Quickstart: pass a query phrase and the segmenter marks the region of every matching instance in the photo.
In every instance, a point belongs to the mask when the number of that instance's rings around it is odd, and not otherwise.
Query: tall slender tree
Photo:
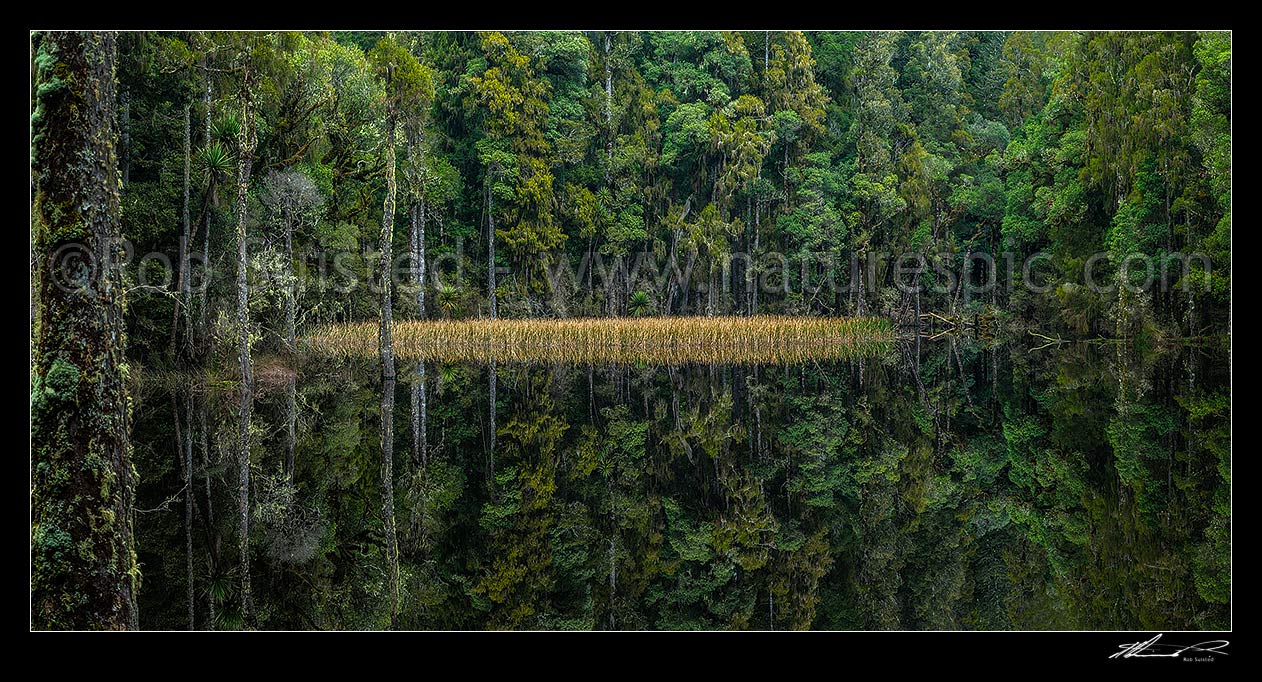
[[[239,396],[238,445],[239,496],[238,501],[242,612],[246,627],[254,627],[254,615],[249,556],[250,428],[253,405],[254,378],[250,346],[247,234],[248,212],[248,196],[256,139],[254,127],[255,109],[253,100],[254,58],[252,43],[247,45],[240,54],[242,80],[240,92],[241,114],[238,135],[238,160],[236,214],[237,265],[236,288],[236,326],[238,345],[238,364],[240,373]]]

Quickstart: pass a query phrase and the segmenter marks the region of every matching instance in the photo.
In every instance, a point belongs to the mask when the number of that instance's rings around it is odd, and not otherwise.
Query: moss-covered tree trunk
[[[130,458],[128,400],[125,382],[123,291],[114,256],[120,233],[119,175],[116,156],[115,77],[116,37],[110,33],[53,32],[34,35],[35,96],[32,126],[34,185],[33,230],[37,311],[33,324],[31,415],[32,459],[32,627],[39,629],[136,629],[139,574],[133,543],[133,493],[135,477]]]
[[[236,213],[237,261],[237,309],[238,355],[241,378],[239,392],[238,456],[239,476],[239,545],[241,572],[242,615],[247,628],[254,627],[254,618],[249,555],[250,426],[252,414],[253,375],[249,333],[247,228],[248,208],[248,193],[255,145],[254,112],[252,97],[252,59],[247,47],[244,59],[241,99],[242,110],[239,142]]]
[[[417,319],[426,319],[425,298],[426,262],[426,202],[427,198],[424,183],[427,176],[423,149],[424,141],[424,130],[410,134],[408,150],[412,176],[413,203],[411,210],[410,248],[413,265],[413,278],[412,283],[416,290]]]
[[[285,265],[288,283],[285,299],[286,331],[286,348],[296,364],[296,310],[297,280],[294,268],[293,235],[295,218],[287,216],[284,223],[285,229],[285,250],[286,254]],[[290,375],[287,381],[286,400],[286,472],[292,484],[295,480],[296,416],[296,373]]]
[[[394,512],[393,471],[394,424],[393,419],[396,372],[392,336],[393,238],[397,191],[395,147],[397,136],[397,116],[392,104],[386,120],[385,163],[387,190],[384,202],[380,246],[381,303],[379,336],[383,383],[381,406],[381,444],[382,452],[381,469],[382,515],[386,540],[388,588],[390,601],[390,627],[397,628],[399,596],[399,575],[397,535]]]
[[[400,586],[399,554],[394,506],[393,474],[394,424],[394,400],[397,380],[392,376],[386,376],[383,382],[381,405],[381,441],[382,455],[380,468],[381,500],[381,509],[385,538],[387,564],[386,568],[389,605],[390,629],[398,628]]]
[[[380,237],[380,253],[379,270],[381,277],[381,304],[379,334],[380,355],[384,377],[390,379],[396,378],[392,338],[393,238],[397,191],[396,176],[395,149],[397,125],[395,112],[391,110],[387,117],[384,156],[387,190],[383,205],[383,216]]]
[[[190,278],[189,273],[191,241],[190,200],[191,146],[191,105],[186,104],[184,108],[183,137],[184,167],[183,166],[182,223],[183,229],[178,252],[178,295],[173,311],[169,354],[173,359],[178,353],[177,344],[180,318],[182,314],[185,320],[186,347],[191,345],[191,332],[188,327],[188,308],[190,296]]]
[[[211,264],[209,253],[211,222],[210,205],[212,197],[212,189],[208,182],[203,203],[202,212],[204,227],[201,263],[203,270],[203,278],[200,286],[199,329],[204,339],[207,335],[207,313],[210,291]],[[199,59],[205,84],[203,92],[202,105],[204,116],[204,133],[202,145],[203,149],[208,148],[212,141],[211,118],[211,85],[210,74],[207,68],[207,57],[204,51]]]

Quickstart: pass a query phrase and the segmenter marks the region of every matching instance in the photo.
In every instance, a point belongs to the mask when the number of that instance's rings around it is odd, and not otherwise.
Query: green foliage
[[[202,149],[197,160],[207,178],[213,178],[220,181],[230,173],[235,166],[235,160],[232,155],[222,143],[216,142]]]
[[[407,240],[408,212],[424,205],[426,249],[442,280],[429,302],[446,319],[485,315],[488,235],[500,250],[498,294],[509,317],[798,314],[909,319],[915,308],[953,318],[992,306],[1024,338],[951,354],[938,338],[909,363],[866,355],[860,368],[776,367],[596,367],[590,390],[581,368],[501,368],[493,459],[483,373],[470,366],[434,368],[428,388],[430,462],[410,469],[396,461],[405,627],[1185,628],[1229,625],[1231,414],[1218,359],[1173,363],[1177,343],[1213,354],[1231,319],[1231,34],[1216,32],[554,32],[164,33],[120,36],[117,86],[130,108],[117,122],[122,234],[138,252],[177,253],[183,232],[184,106],[191,107],[189,201],[194,274],[211,282],[189,302],[191,341],[168,360],[176,300],[154,287],[161,264],[125,268],[127,354],[134,367],[195,365],[214,378],[236,363],[233,208],[244,56],[250,56],[258,144],[247,194],[251,336],[256,354],[278,349],[280,292],[295,284],[300,337],[338,322],[374,326],[380,303],[371,281],[387,175],[384,125],[396,125],[399,196],[395,250]],[[380,627],[386,586],[374,410],[377,389],[357,378],[300,379],[296,473],[277,475],[286,374],[259,371],[251,537],[263,625],[298,627]],[[1015,282],[986,298],[962,288],[899,293],[888,261],[876,264],[877,292],[800,292],[796,263],[743,265],[736,254],[827,254],[843,269],[851,256],[905,251],[932,254],[928,265],[956,269],[968,251],[1013,255]],[[219,554],[194,580],[200,624],[213,602],[220,627],[244,623],[233,565],[220,548],[235,546],[231,399],[209,401],[210,438],[198,488],[196,556]],[[140,593],[160,627],[183,626],[182,514],[138,515],[145,568],[163,588]],[[141,508],[156,507],[182,487],[165,401],[136,401]],[[81,84],[43,39],[33,52],[32,163],[49,160],[50,116]],[[32,420],[86,398],[96,367],[55,353],[32,379]],[[77,204],[35,195],[36,237],[49,253],[89,230]],[[284,232],[271,179],[303,176],[292,277],[275,254]],[[79,533],[59,517],[31,529],[34,546],[54,565],[77,558]],[[1142,273],[1121,266],[1132,253],[1174,270],[1165,290],[1128,291]],[[36,485],[68,483],[76,470],[35,461]],[[609,270],[551,276],[590,253]],[[90,452],[84,471],[102,471],[103,453]],[[1039,260],[1025,288],[1024,258],[1041,253]],[[654,278],[676,264],[683,281]],[[617,269],[641,259],[650,274]],[[1095,284],[1083,271],[1096,253]]]
[[[639,317],[649,314],[652,310],[653,304],[648,293],[642,290],[638,290],[629,297],[627,305],[629,314]]]
[[[1167,492],[1161,480],[1168,449],[1163,442],[1175,425],[1174,419],[1159,405],[1151,405],[1125,400],[1120,403],[1117,416],[1109,424],[1107,431],[1108,442],[1113,449],[1119,481],[1133,490],[1139,510],[1146,515],[1155,516],[1167,503],[1166,496]]]
[[[478,253],[494,220],[499,290],[509,315],[632,314],[628,297],[642,289],[669,314],[903,312],[899,292],[821,295],[797,292],[798,274],[783,282],[761,255],[808,253],[838,262],[880,250],[936,254],[920,283],[949,285],[933,267],[956,267],[965,251],[1012,252],[1014,282],[992,298],[1062,334],[1173,337],[1225,322],[1230,283],[1230,40],[1223,33],[864,32],[555,32],[269,34],[252,47],[258,62],[258,160],[271,170],[300,165],[324,197],[325,213],[297,249],[363,244],[376,233],[383,180],[382,125],[391,116],[399,126],[400,213],[424,202],[428,254]],[[123,196],[127,235],[156,248],[172,242],[180,184],[179,102],[192,101],[197,197],[209,180],[212,253],[232,246],[219,236],[221,186],[234,174],[238,108],[227,95],[239,88],[222,54],[241,48],[232,33],[159,37],[132,48],[173,70],[157,75],[129,63],[120,77],[134,95],[132,180]],[[1084,265],[1098,251],[1112,256],[1095,273],[1102,284],[1119,284],[1121,258],[1134,252],[1173,269],[1171,296],[1117,289],[1084,296]],[[348,303],[313,294],[300,302],[300,321],[367,317],[376,301],[358,287]],[[969,299],[948,286],[921,291],[920,310],[955,313]],[[171,304],[154,298],[139,304],[146,336],[158,333]],[[482,309],[488,268],[468,269],[466,313]],[[711,296],[728,253],[752,254],[752,268],[736,260],[725,293]],[[699,249],[690,282],[657,276],[685,258],[690,247]],[[600,254],[595,276],[558,266]],[[1021,262],[1039,252],[1051,255],[1027,274]],[[230,289],[218,287],[209,306],[230,303]],[[199,100],[208,83],[214,95],[207,113]],[[889,285],[889,264],[876,273]],[[765,274],[766,290],[749,291]]]

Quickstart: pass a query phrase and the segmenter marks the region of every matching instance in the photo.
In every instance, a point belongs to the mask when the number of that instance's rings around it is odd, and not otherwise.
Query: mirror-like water
[[[434,628],[801,629],[1189,629],[1229,627],[1229,381],[1223,352],[1193,347],[1140,357],[1108,344],[1049,347],[943,338],[928,343],[900,342],[879,358],[764,366],[710,365],[656,366],[400,364],[389,401],[374,362],[306,360],[294,374],[260,360],[253,414],[246,513],[242,515],[242,469],[237,447],[237,393],[188,380],[148,382],[134,407],[138,491],[137,542],[144,578],[140,604],[142,628],[259,628],[284,629]],[[391,410],[393,449],[382,456],[382,404]],[[243,564],[249,566],[250,613],[246,612]]]

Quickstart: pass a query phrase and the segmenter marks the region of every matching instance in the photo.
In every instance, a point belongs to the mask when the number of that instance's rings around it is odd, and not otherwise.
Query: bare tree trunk
[[[421,451],[420,434],[421,430],[420,405],[420,377],[424,375],[423,363],[419,363],[417,380],[412,382],[410,397],[412,441],[412,447],[411,460],[414,467],[420,466],[421,460]]]
[[[296,480],[295,466],[296,436],[296,376],[291,374],[287,380],[286,395],[286,450],[285,471],[291,484]]]
[[[920,289],[921,279],[921,273],[922,267],[918,267],[916,272],[915,289],[915,321],[918,347],[919,345],[919,338],[921,326],[921,314],[922,314]]]
[[[192,520],[194,493],[193,483],[192,412],[192,397],[190,392],[185,394],[185,423],[187,430],[183,445],[184,500],[185,501],[184,524],[186,547],[187,581],[187,600],[188,630],[195,630],[194,585],[192,526]]]
[[[754,278],[752,283],[751,306],[751,316],[757,314],[758,304],[758,292],[760,284],[759,270],[754,260],[760,252],[760,225],[761,201],[754,201],[754,252],[751,256],[751,265],[754,271]],[[757,177],[761,179],[761,168],[759,168]]]
[[[413,382],[411,393],[412,430],[412,456],[413,466],[427,467],[427,385],[426,366],[423,361],[418,363],[417,374],[417,380]]]
[[[398,625],[399,601],[399,562],[397,532],[395,523],[393,481],[393,454],[394,428],[393,419],[395,380],[392,375],[384,378],[381,402],[381,450],[382,456],[380,473],[381,477],[381,507],[386,544],[387,565],[387,584],[390,602],[390,627],[394,630]]]
[[[204,481],[206,506],[205,526],[208,534],[207,541],[207,580],[212,580],[214,576],[214,550],[210,541],[209,532],[214,526],[214,511],[211,493],[209,450],[209,432],[207,428],[205,396],[203,396],[199,411],[200,443],[202,475]],[[214,597],[208,590],[207,601],[207,614],[206,629],[214,631],[217,620]]]
[[[489,400],[490,448],[492,456],[491,465],[491,472],[494,476],[495,469],[493,457],[497,442],[496,415],[497,417],[497,369],[495,361],[492,359],[489,369]]]
[[[496,428],[497,396],[497,374],[495,361],[492,359],[489,366],[489,404],[488,408],[489,418],[489,470],[492,487],[494,485],[495,469],[495,450],[497,438]]]
[[[423,361],[419,363],[420,383],[420,402],[421,412],[420,435],[420,443],[421,463],[423,467],[427,467],[428,459],[427,399],[427,387],[426,366]]]
[[[286,349],[290,353],[296,374],[296,308],[297,284],[294,268],[293,238],[294,216],[286,216],[284,223],[285,268],[287,279],[287,290],[285,298],[285,323]],[[286,471],[291,485],[295,480],[296,418],[296,375],[292,373],[287,380],[286,393]]]
[[[585,275],[586,291],[589,304],[593,296],[592,273],[594,266],[594,246],[595,234],[588,237],[586,251]]]
[[[199,309],[199,326],[204,337],[206,335],[207,313],[212,272],[211,263],[209,256],[210,236],[212,221],[210,197],[215,190],[209,185],[203,203],[203,226],[202,261],[204,269],[201,296],[201,305]]]
[[[716,294],[718,275],[714,263],[711,262],[707,279],[707,298],[706,313],[707,317],[712,317],[715,315],[717,306],[716,301]]]
[[[857,315],[862,316],[866,315],[865,281],[867,277],[868,271],[866,266],[867,262],[867,254],[865,252],[860,254],[858,266],[856,290],[857,301],[856,306]]]
[[[123,290],[115,254],[120,236],[119,174],[115,150],[118,131],[114,113],[116,41],[115,33],[46,32],[32,34],[35,70],[32,130],[34,295],[39,303],[32,330],[31,453],[31,628],[36,629],[135,629],[138,625],[135,599],[139,575],[133,543],[133,476],[127,389],[123,373],[126,328],[123,321]]]
[[[606,133],[606,184],[609,185],[614,141],[614,131],[612,125],[612,82],[611,53],[611,36],[607,31],[604,36],[604,85],[605,91],[604,114],[607,132]]]
[[[425,292],[427,272],[426,251],[426,204],[423,198],[416,207],[417,220],[414,237],[415,249],[414,256],[417,268],[416,281],[417,291],[418,319],[425,319],[427,315],[425,297]]]
[[[670,317],[674,300],[678,292],[679,285],[678,278],[676,275],[678,266],[678,245],[682,227],[674,231],[668,265],[669,269],[668,275],[670,280],[665,303],[665,315]]]
[[[488,249],[488,287],[491,319],[497,319],[496,275],[495,266],[495,226],[493,209],[492,180],[491,174],[488,170],[487,188]]]
[[[293,235],[294,221],[293,217],[289,217],[284,224],[285,273],[287,281],[287,289],[285,297],[285,339],[287,351],[292,354],[296,354],[296,309],[297,281],[294,266]]]
[[[746,316],[752,316],[752,308],[751,283],[753,256],[751,249],[752,241],[749,234],[749,230],[752,223],[752,196],[747,194],[746,214],[742,232],[743,244],[746,257],[742,262],[741,273],[741,305]]]
[[[616,621],[614,611],[614,604],[616,595],[617,575],[616,557],[614,536],[611,531],[608,550],[609,570],[609,587],[610,591],[609,600],[609,625],[612,630],[616,627]]]
[[[188,305],[190,305],[191,293],[190,252],[193,247],[193,235],[191,231],[190,204],[190,184],[192,148],[191,143],[191,104],[186,104],[184,112],[184,157],[182,211],[183,237],[180,247],[180,285],[181,300],[179,305],[184,314],[185,334],[185,347],[192,348],[192,332],[189,323]]]

